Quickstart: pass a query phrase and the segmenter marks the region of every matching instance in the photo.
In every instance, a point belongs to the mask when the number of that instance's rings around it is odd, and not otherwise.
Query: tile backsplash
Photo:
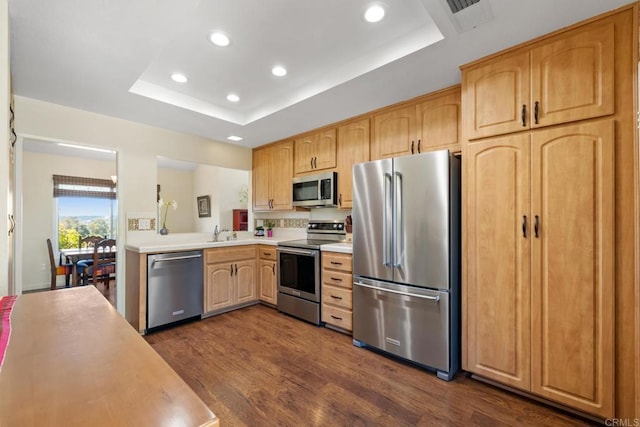
[[[254,228],[258,226],[264,226],[265,221],[270,221],[274,223],[274,228],[301,228],[306,229],[308,223],[308,219],[300,218],[268,218],[264,219],[254,219]]]

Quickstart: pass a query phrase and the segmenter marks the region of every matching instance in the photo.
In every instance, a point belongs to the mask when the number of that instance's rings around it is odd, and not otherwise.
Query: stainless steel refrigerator
[[[459,368],[460,340],[460,160],[446,150],[357,164],[353,168],[353,337],[355,345],[373,347],[436,370],[438,378],[450,380]]]

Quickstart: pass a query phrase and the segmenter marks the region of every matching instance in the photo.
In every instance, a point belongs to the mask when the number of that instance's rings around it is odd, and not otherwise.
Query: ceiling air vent
[[[454,14],[474,4],[479,2],[481,0],[446,0],[449,5],[451,10]]]

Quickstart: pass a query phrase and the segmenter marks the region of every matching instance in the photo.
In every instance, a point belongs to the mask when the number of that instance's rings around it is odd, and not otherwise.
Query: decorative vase
[[[267,237],[273,237],[273,230],[271,229],[267,229]]]
[[[163,226],[160,230],[161,231],[159,231],[161,235],[165,235],[169,234],[169,230],[167,228]]]

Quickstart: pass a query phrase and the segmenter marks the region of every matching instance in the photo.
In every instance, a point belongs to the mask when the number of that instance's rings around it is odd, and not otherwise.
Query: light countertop
[[[275,246],[280,241],[291,240],[284,238],[251,237],[253,238],[245,238],[234,240],[224,240],[217,242],[211,240],[207,241],[166,241],[158,240],[147,242],[134,243],[125,245],[125,249],[131,251],[139,253],[153,253],[203,249],[247,245],[258,244],[271,245]]]
[[[251,235],[240,235],[238,239],[234,240],[226,240],[226,238],[217,242],[213,241],[210,233],[185,233],[183,234],[175,234],[167,236],[158,236],[148,241],[126,243],[125,249],[136,253],[145,254],[180,251],[196,250],[212,248],[259,244],[277,246],[279,242],[290,240],[302,239],[306,236],[300,233],[296,234],[292,234],[280,233],[273,237],[255,237]],[[335,243],[320,246],[322,251],[345,253],[352,254],[352,243]]]
[[[326,252],[334,252],[352,254],[352,244],[350,243],[336,243],[334,244],[329,244],[321,245],[321,251]]]

